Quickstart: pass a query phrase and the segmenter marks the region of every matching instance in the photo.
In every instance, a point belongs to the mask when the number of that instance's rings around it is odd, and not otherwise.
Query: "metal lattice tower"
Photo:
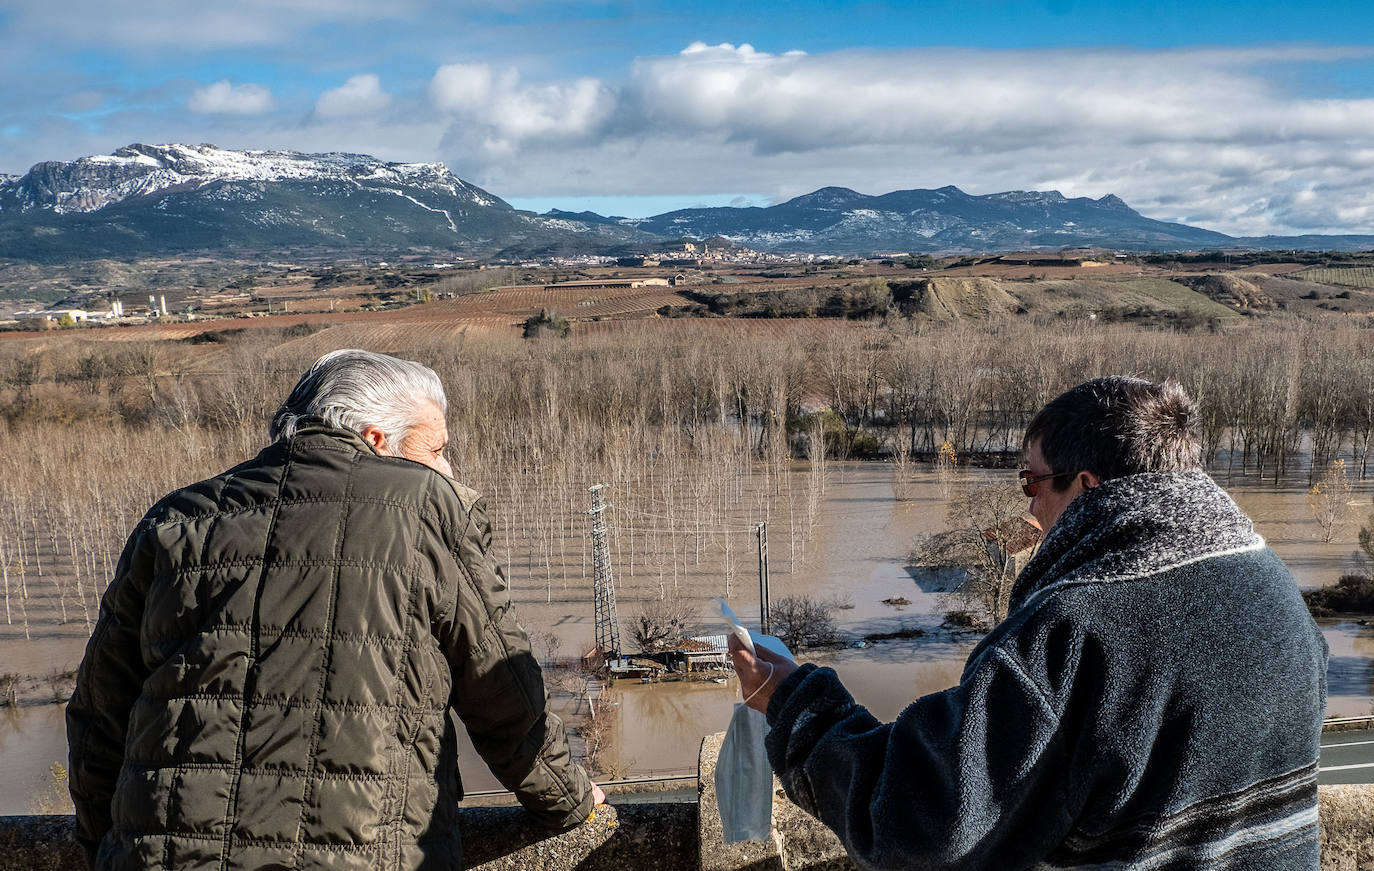
[[[604,512],[608,505],[602,502],[602,490],[605,485],[598,484],[588,488],[591,495],[591,507],[588,513],[591,518],[591,533],[594,586],[595,643],[606,657],[618,657],[621,651],[620,634],[616,609],[615,591],[607,539]]]

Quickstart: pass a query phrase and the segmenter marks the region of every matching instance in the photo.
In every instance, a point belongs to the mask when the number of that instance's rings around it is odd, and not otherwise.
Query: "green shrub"
[[[1324,617],[1339,614],[1363,614],[1374,613],[1374,577],[1358,574],[1350,574],[1340,577],[1334,585],[1330,585],[1314,590],[1305,591],[1302,595],[1309,609],[1314,616]]]
[[[549,309],[543,309],[536,315],[532,316],[525,321],[523,327],[523,337],[528,339],[548,335],[564,338],[570,334],[571,325],[568,319]]]

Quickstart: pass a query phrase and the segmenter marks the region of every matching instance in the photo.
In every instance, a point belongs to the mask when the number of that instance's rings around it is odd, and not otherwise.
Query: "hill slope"
[[[0,181],[0,250],[20,259],[57,261],[73,257],[140,256],[191,251],[289,250],[306,254],[426,251],[478,255],[575,243],[579,248],[594,249],[647,238],[642,233],[621,226],[542,217],[517,211],[501,199],[452,175],[442,164],[387,163],[365,155],[227,150],[208,145],[134,145],[106,155],[38,164],[25,175]]]
[[[1098,199],[1064,197],[1058,192],[1017,191],[977,196],[949,186],[935,190],[905,190],[872,197],[845,188],[827,187],[772,207],[688,209],[626,223],[661,236],[721,237],[760,250],[859,253],[886,250],[917,252],[980,252],[1097,245],[1137,250],[1176,249],[1224,245],[1233,241],[1231,237],[1203,229],[1145,218],[1112,194]]]

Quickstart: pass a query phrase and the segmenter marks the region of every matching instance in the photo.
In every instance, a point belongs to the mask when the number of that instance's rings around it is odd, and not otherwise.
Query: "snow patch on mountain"
[[[132,144],[110,154],[85,157],[69,162],[40,162],[23,176],[6,176],[0,183],[0,202],[17,203],[21,211],[44,209],[60,214],[95,211],[128,199],[166,192],[196,190],[222,182],[274,183],[300,181],[339,182],[382,190],[387,185],[429,189],[482,206],[499,206],[501,202],[455,177],[442,163],[388,163],[369,156],[345,153],[308,154],[274,150],[233,150],[210,145],[173,144],[165,145]]]

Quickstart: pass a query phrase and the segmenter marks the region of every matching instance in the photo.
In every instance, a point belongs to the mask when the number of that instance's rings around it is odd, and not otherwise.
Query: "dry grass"
[[[1321,832],[1321,866],[1324,871],[1366,871],[1374,867],[1374,785],[1332,785],[1319,788]]]
[[[451,461],[462,479],[487,495],[504,564],[524,612],[544,621],[583,607],[590,597],[586,487],[607,483],[614,566],[626,602],[677,595],[698,599],[740,591],[752,572],[753,524],[769,521],[774,573],[806,564],[826,482],[806,458],[818,440],[805,413],[821,405],[838,413],[824,438],[835,453],[865,442],[928,458],[946,441],[957,456],[1015,446],[1031,412],[1060,391],[1090,376],[1123,372],[1179,379],[1203,401],[1203,434],[1210,450],[1229,440],[1248,464],[1262,458],[1267,472],[1301,442],[1346,451],[1374,426],[1374,345],[1363,330],[1293,322],[1280,344],[1269,331],[1185,335],[1118,327],[1085,328],[1065,334],[1025,321],[933,328],[904,322],[884,326],[817,320],[651,319],[579,323],[571,340],[520,341],[500,313],[446,319],[426,316],[477,296],[389,313],[338,316],[316,332],[261,329],[257,321],[226,322],[253,327],[204,345],[178,341],[98,342],[101,331],[41,334],[0,346],[0,434],[12,448],[0,455],[1,638],[84,637],[129,529],[160,495],[249,458],[264,444],[265,422],[299,375],[320,353],[339,347],[367,347],[421,360],[439,371],[450,396]],[[316,315],[271,320],[303,324]],[[479,295],[490,309],[499,292]]]

